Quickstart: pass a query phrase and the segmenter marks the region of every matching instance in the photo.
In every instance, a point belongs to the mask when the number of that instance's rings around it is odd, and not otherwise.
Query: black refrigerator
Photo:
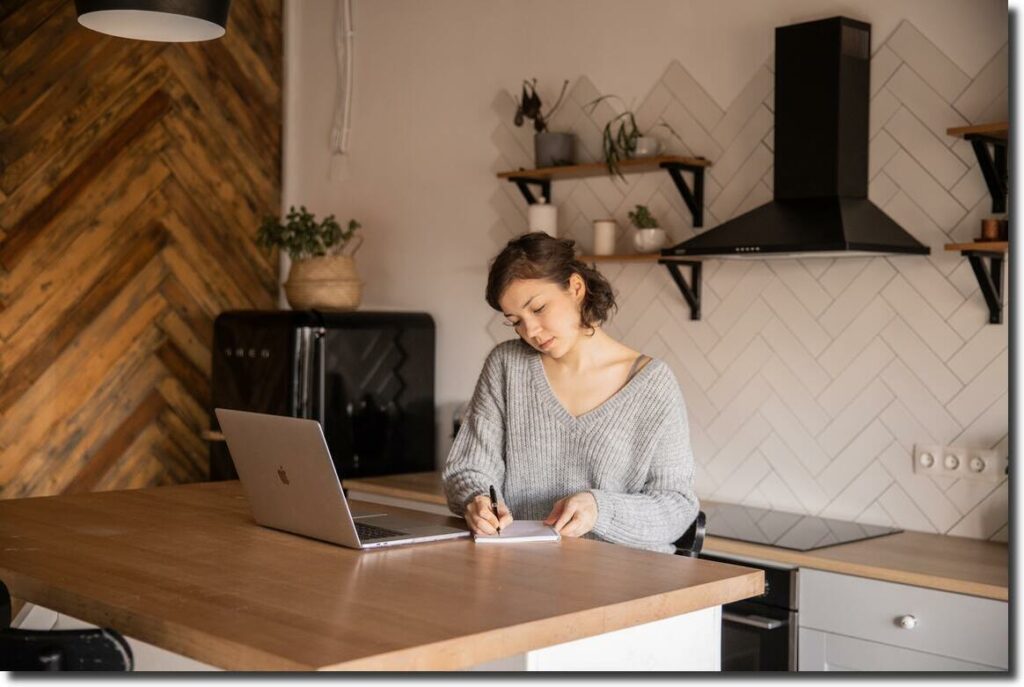
[[[217,438],[219,428],[212,408],[224,408],[314,419],[321,424],[340,478],[350,478],[434,470],[435,446],[434,381],[435,326],[430,314],[413,312],[362,311],[351,312],[283,311],[227,311],[215,319],[213,348],[210,465],[210,480],[237,479],[237,475],[225,442]]]

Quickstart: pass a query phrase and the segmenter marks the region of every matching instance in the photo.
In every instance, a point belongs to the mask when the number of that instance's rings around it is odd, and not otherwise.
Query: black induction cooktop
[[[706,515],[706,535],[802,551],[810,550],[898,533],[903,530],[897,528],[859,523],[755,507],[715,502],[702,502],[701,507]]]

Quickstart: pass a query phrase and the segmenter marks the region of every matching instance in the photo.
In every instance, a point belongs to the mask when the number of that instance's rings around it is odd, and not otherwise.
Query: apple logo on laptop
[[[284,485],[289,485],[290,483],[287,475],[283,467],[284,466],[279,466],[278,473],[279,478]]]

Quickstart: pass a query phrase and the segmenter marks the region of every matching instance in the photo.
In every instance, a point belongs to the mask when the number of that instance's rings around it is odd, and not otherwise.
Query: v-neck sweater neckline
[[[572,415],[557,397],[546,374],[541,357],[542,353],[532,352],[530,356],[529,366],[534,387],[547,406],[559,420],[571,428],[576,429],[587,426],[616,410],[643,385],[643,381],[657,362],[653,357],[642,367],[620,388],[611,396],[595,407],[578,416]]]

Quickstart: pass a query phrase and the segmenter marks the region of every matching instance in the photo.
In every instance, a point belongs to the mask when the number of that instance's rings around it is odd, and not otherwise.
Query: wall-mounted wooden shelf
[[[630,254],[608,255],[582,255],[577,258],[581,261],[590,263],[605,262],[658,262],[661,257],[659,253],[652,253],[650,254]]]
[[[694,227],[702,227],[703,221],[704,170],[712,163],[703,157],[665,156],[622,160],[617,164],[621,175],[664,169],[669,173],[692,215]],[[536,186],[547,201],[551,203],[551,182],[555,180],[611,175],[607,166],[603,161],[576,165],[515,170],[496,173],[497,177],[515,183],[527,201],[531,204],[538,202],[529,186]],[[692,188],[681,175],[684,171],[693,174]]]
[[[978,160],[979,166],[991,196],[993,213],[1002,213],[1006,211],[1006,200],[1008,185],[1007,149],[1009,134],[1009,122],[994,122],[963,127],[954,127],[947,129],[947,134],[965,139],[970,142]],[[990,153],[989,145],[992,149]]]
[[[971,136],[983,136],[996,139],[1007,140],[1009,133],[1009,121],[1005,121],[958,127],[952,127],[947,129],[947,134],[953,136],[964,138]]]
[[[991,253],[1008,253],[1008,241],[979,241],[971,243],[945,244],[945,250],[958,252],[973,251]]]
[[[1003,288],[1003,267],[1004,257],[1008,252],[1008,241],[978,241],[969,243],[945,244],[945,250],[959,252],[968,259],[977,279],[989,310],[991,324],[1002,324]]]

